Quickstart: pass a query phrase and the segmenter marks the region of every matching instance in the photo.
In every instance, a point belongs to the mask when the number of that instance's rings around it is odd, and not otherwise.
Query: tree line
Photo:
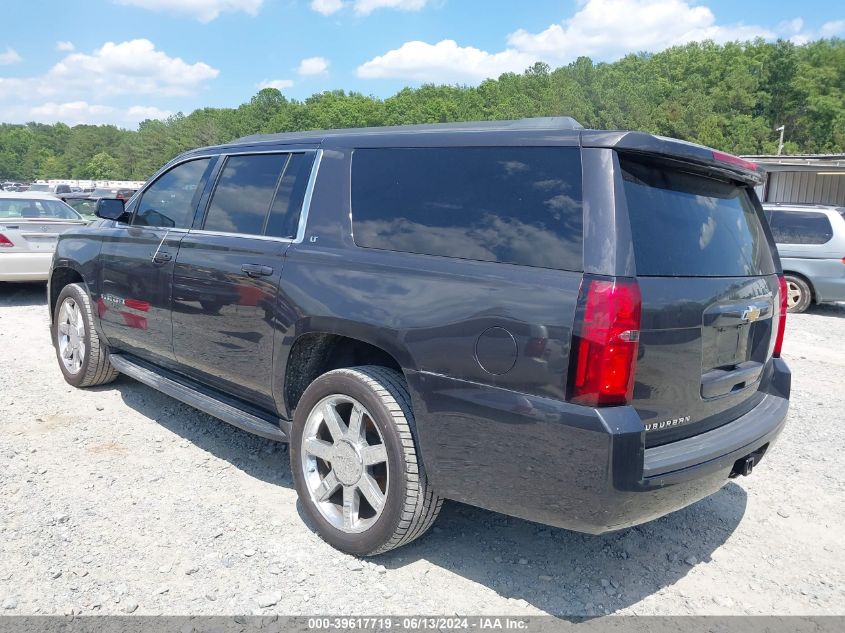
[[[635,129],[692,141],[740,154],[775,153],[778,141],[774,127],[786,125],[785,153],[845,152],[845,40],[828,38],[797,46],[789,42],[692,43],[653,54],[632,54],[612,63],[596,63],[585,56],[556,70],[538,62],[521,74],[507,73],[476,86],[430,85],[403,89],[386,99],[340,90],[323,92],[302,100],[288,99],[275,89],[264,89],[238,108],[204,108],[160,120],[144,120],[135,131],[110,125],[0,124],[0,178],[22,180],[61,178],[125,179],[144,180],[173,156],[191,148],[227,142],[248,134],[334,128],[571,115],[586,127],[605,129]]]

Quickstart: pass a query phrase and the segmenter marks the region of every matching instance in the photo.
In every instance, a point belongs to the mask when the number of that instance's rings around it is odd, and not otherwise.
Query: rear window
[[[746,187],[652,163],[620,156],[625,195],[629,211],[637,274],[645,276],[685,276],[706,277],[766,275],[776,272],[760,219]]]
[[[774,239],[778,244],[825,244],[833,238],[833,231],[830,221],[825,214],[817,212],[784,210],[776,209],[771,212],[770,223]]]
[[[582,201],[580,151],[576,147],[493,147],[489,148],[443,148],[359,149],[354,154],[352,176],[352,214],[354,238],[357,245],[369,248],[570,270],[582,270]]]
[[[80,220],[81,218],[74,210],[64,203],[58,200],[20,199],[0,199],[0,220],[13,219],[23,219]]]

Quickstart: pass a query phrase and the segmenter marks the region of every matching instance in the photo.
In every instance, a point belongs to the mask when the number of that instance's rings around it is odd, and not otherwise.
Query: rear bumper
[[[0,281],[43,281],[47,280],[50,267],[53,256],[53,252],[37,253],[10,253],[0,253]]]
[[[478,385],[471,385],[440,376],[419,373],[410,375],[422,455],[430,480],[442,496],[530,520],[587,533],[601,534],[646,522],[686,506],[716,492],[726,483],[736,462],[753,453],[759,458],[775,442],[786,421],[791,375],[783,360],[774,358],[769,391],[753,410],[720,428],[666,445],[645,449],[645,428],[633,407],[593,409]]]

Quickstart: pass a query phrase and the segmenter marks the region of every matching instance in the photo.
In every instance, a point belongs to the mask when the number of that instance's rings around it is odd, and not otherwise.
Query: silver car
[[[0,191],[0,282],[13,281],[46,281],[59,234],[70,227],[88,224],[77,212],[51,194],[39,192],[10,192]]]
[[[763,205],[778,249],[787,285],[788,312],[803,312],[813,303],[824,303],[845,301],[845,207],[781,203]]]

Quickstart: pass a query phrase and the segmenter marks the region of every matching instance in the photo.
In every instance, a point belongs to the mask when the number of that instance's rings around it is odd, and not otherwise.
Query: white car
[[[69,206],[49,193],[37,192],[10,192],[0,191],[0,282],[11,281],[46,281],[59,234],[70,227],[88,224],[85,220]]]

